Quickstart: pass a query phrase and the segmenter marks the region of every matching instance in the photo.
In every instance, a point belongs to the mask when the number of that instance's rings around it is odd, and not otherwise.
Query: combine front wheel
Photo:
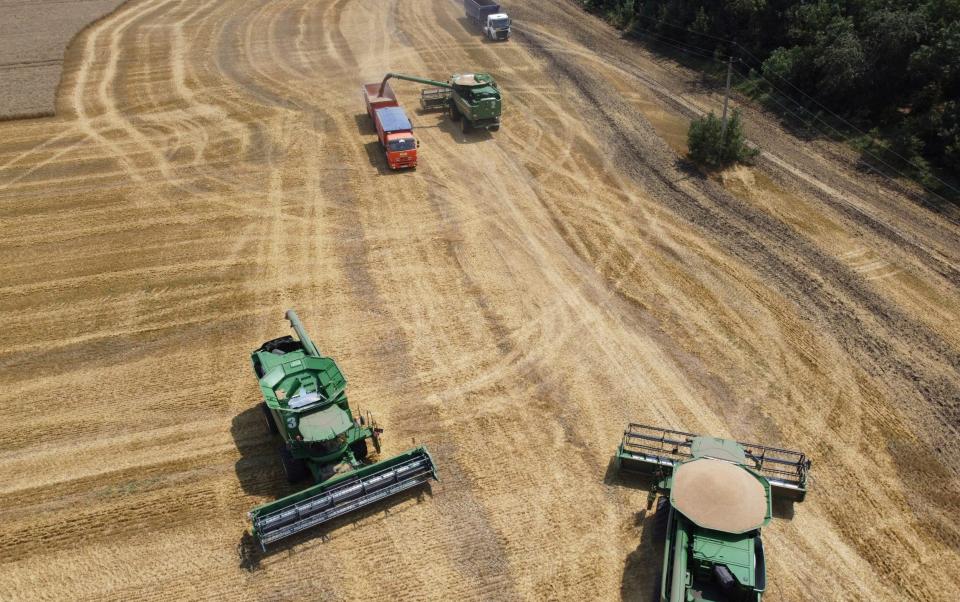
[[[259,404],[263,414],[266,427],[268,431],[271,435],[275,435],[279,432],[277,426],[270,410],[266,403],[267,402],[262,402]]]
[[[307,466],[303,460],[294,458],[288,448],[285,446],[280,449],[281,460],[285,475],[289,483],[296,483],[305,479],[308,473]]]
[[[670,505],[668,496],[662,495],[658,497],[652,525],[654,541],[656,545],[660,545],[661,543],[666,541],[667,535],[667,530],[669,519]]]
[[[365,439],[360,439],[351,444],[350,449],[354,456],[357,461],[362,461],[368,456],[368,451],[367,444]]]

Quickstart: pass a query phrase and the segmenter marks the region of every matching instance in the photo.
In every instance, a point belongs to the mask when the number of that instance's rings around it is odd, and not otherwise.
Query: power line
[[[812,119],[806,120],[801,114],[796,112],[789,107],[778,100],[778,96],[772,95],[768,98],[776,103],[785,113],[797,119],[805,128],[814,130],[821,135],[826,135],[824,132],[814,126]],[[749,81],[750,77],[737,71],[738,75],[743,78],[743,81]],[[812,116],[812,113],[802,105],[798,104],[797,106],[804,111]]]
[[[738,42],[691,29],[662,19],[657,19],[640,14],[634,15],[650,22],[671,27],[677,30],[715,40],[736,47],[762,67],[763,61]],[[862,130],[846,119],[831,110],[818,100],[775,72],[775,76],[852,130],[876,143],[876,138]],[[775,86],[772,81],[757,70],[753,70],[755,74],[779,94],[802,108],[816,120],[820,121],[843,139],[844,134],[817,114],[804,107],[803,104]],[[946,199],[920,182],[866,149],[860,149],[864,154],[868,155],[900,176],[916,183],[929,193],[945,201]],[[908,165],[921,172],[925,170],[889,147],[888,152]],[[958,194],[960,190],[933,173],[927,173],[946,188]],[[712,59],[720,62],[711,51],[688,43],[684,44],[673,38],[662,36],[679,44],[704,52],[710,52]],[[643,31],[651,35],[664,35],[657,32]],[[806,127],[812,127],[812,120],[806,123]],[[824,133],[819,128],[813,127],[817,132]],[[884,177],[888,176],[880,172]],[[778,103],[782,107],[782,103]]]
[[[852,123],[834,112],[791,82],[778,74],[774,73],[777,78],[786,83],[806,98],[812,101],[825,111],[851,129],[875,142],[876,140],[873,136],[857,127]],[[915,169],[923,171],[920,167],[915,164],[892,149],[886,149],[892,154]],[[947,188],[959,194],[959,190],[934,174],[928,174]],[[762,66],[763,62],[740,44],[735,43],[737,47],[741,49],[755,61]],[[753,71],[773,88],[777,89],[770,80],[759,71]],[[921,183],[917,182],[922,187],[932,193],[936,194]],[[818,119],[825,124],[828,123],[811,112]],[[909,177],[894,168],[896,172],[905,177]],[[828,124],[836,133],[842,133]],[[802,104],[794,100],[798,105]],[[865,150],[872,156],[877,157]],[[779,93],[786,95],[782,91]],[[889,164],[884,164],[892,168]]]
[[[724,38],[693,30],[686,27],[677,25],[665,20],[657,19],[640,14],[635,15],[635,16],[652,22],[669,26],[679,30],[723,42],[729,44],[733,42],[729,39]]]
[[[950,202],[941,195],[931,190],[922,184],[888,163],[878,156],[866,149],[860,151],[905,179],[915,182],[929,194],[946,203]],[[774,102],[785,112],[794,117],[807,128],[811,129],[821,136],[830,138],[829,134],[813,124],[813,119],[805,121],[803,117],[778,100],[776,95],[771,95],[767,97]],[[783,94],[783,98],[791,100],[800,108],[808,113],[815,119],[819,119],[819,117],[794,99]],[[937,206],[922,197],[917,197],[918,201],[936,210]],[[892,177],[881,170],[876,170],[877,174],[889,180],[894,181]],[[821,119],[820,120],[843,138],[843,133]],[[745,81],[749,81],[751,76],[736,72]],[[782,92],[774,88],[781,96]]]
[[[703,58],[709,60],[722,63],[711,51],[687,44],[660,34],[656,32],[652,32],[644,30],[643,34],[653,37],[657,43],[661,43]]]
[[[783,98],[791,101],[810,115],[812,119],[806,123],[806,127],[811,127],[824,135],[826,133],[812,125],[814,120],[819,121],[831,130],[842,139],[846,137],[843,132],[793,98],[775,85],[772,81],[757,71],[752,72],[761,79]],[[867,149],[863,147],[860,151],[902,177],[915,182],[928,192],[945,201],[946,199],[893,165]],[[872,136],[855,127],[846,120],[827,109],[830,114],[851,127],[855,131],[875,142],[877,140]],[[886,149],[892,154],[919,171],[919,167],[891,149]],[[957,189],[933,174],[929,174],[949,189],[959,193]],[[746,79],[750,79],[749,75],[739,74]],[[782,103],[776,102],[782,107]]]
[[[674,38],[667,37],[660,33],[647,30],[642,30],[643,34],[666,39],[673,43],[661,42],[667,45],[697,55],[706,56],[698,51],[710,52],[705,49],[682,42]],[[769,97],[788,114],[795,117],[808,128],[814,129],[819,133],[825,135],[825,132],[811,125],[813,120],[807,121],[799,114],[789,108],[774,97]],[[783,97],[791,100],[804,111],[816,118],[814,114],[801,103],[794,100],[784,93],[778,90]],[[727,63],[717,58],[711,53],[709,57],[714,61],[721,64]],[[749,79],[749,75],[745,75],[737,71],[737,74],[741,76],[745,81]],[[691,30],[684,29],[693,33],[698,33]],[[737,59],[737,63],[743,62]],[[774,87],[772,83],[769,84]]]

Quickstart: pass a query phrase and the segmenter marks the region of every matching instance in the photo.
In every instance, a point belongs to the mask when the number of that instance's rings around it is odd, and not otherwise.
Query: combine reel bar
[[[422,90],[420,96],[420,102],[421,106],[424,111],[445,110],[449,107],[452,92],[449,88],[433,87]]]
[[[691,445],[696,434],[639,424],[631,423],[624,433],[616,460],[620,469],[651,477],[659,477],[670,474],[676,464],[692,458]],[[763,476],[769,481],[775,497],[803,501],[807,490],[807,477],[811,463],[804,453],[755,444],[738,442],[745,452],[747,458],[752,464],[751,468]]]
[[[435,465],[425,447],[418,447],[393,458],[359,469],[252,510],[250,514],[254,534],[265,551],[268,545],[320,524],[370,505],[389,497],[437,478]]]

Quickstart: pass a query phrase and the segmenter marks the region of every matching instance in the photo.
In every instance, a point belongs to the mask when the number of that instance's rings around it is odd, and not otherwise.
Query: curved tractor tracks
[[[133,0],[77,37],[67,54],[56,119],[0,124],[0,307],[5,318],[0,349],[0,590],[13,599],[524,599],[645,598],[658,575],[638,517],[646,492],[604,482],[622,426],[630,419],[803,449],[814,457],[814,489],[807,503],[769,529],[769,593],[775,599],[953,600],[960,591],[958,448],[960,357],[957,222],[859,176],[828,145],[804,145],[746,106],[766,161],[707,179],[682,165],[682,134],[690,117],[718,102],[689,73],[645,54],[569,3],[516,2],[516,37],[507,44],[489,44],[465,21],[458,2],[381,0]],[[373,411],[386,429],[386,454],[423,442],[435,450],[442,481],[429,490],[332,526],[321,538],[299,538],[276,554],[240,559],[247,508],[288,491],[273,446],[251,410],[257,400],[246,362],[248,350],[283,331],[282,310],[294,306],[349,378],[352,404]],[[423,144],[416,173],[387,173],[359,97],[359,85],[393,70],[440,78],[471,67],[493,72],[505,91],[505,125],[497,134],[464,136],[439,114],[420,114],[414,84],[396,85]]]

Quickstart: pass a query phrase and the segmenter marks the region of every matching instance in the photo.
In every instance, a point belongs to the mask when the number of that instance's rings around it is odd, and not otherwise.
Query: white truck
[[[509,16],[501,10],[501,6],[497,3],[490,0],[464,0],[464,7],[467,17],[476,24],[481,27],[485,36],[494,41],[504,41],[509,39],[511,31],[511,21]]]

